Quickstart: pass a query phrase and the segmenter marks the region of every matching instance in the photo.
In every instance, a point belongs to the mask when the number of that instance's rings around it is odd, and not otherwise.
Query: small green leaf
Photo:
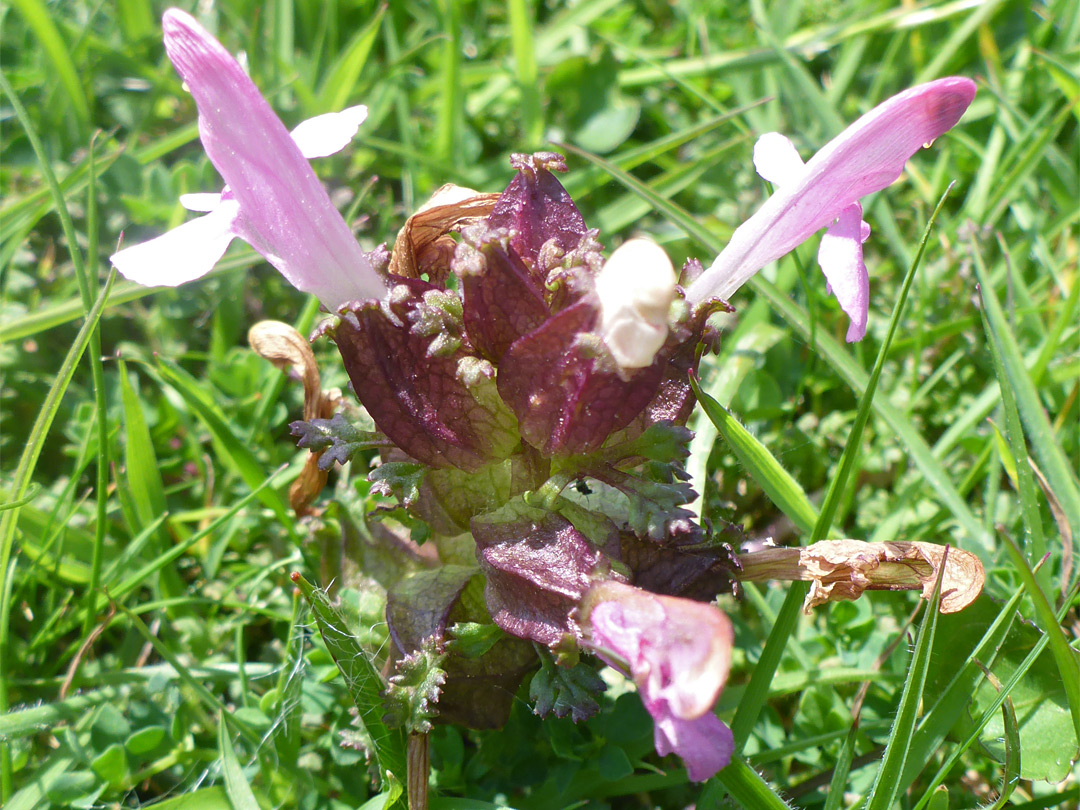
[[[351,460],[352,456],[363,450],[388,446],[386,440],[376,433],[359,429],[351,423],[339,412],[329,419],[314,419],[309,422],[297,421],[290,424],[290,430],[293,435],[299,437],[296,446],[314,451],[323,450],[317,466],[323,470],[329,470],[335,461],[342,466]]]
[[[125,748],[117,742],[108,747],[91,762],[91,766],[94,772],[114,789],[121,787],[127,780],[130,774]]]
[[[607,685],[593,667],[581,661],[572,667],[558,666],[546,650],[540,654],[541,669],[533,676],[529,690],[529,697],[534,703],[534,713],[542,717],[550,713],[559,718],[571,716],[574,722],[581,722],[596,714],[600,708],[597,697],[605,691]]]
[[[429,734],[432,729],[432,721],[438,714],[437,704],[448,675],[442,667],[446,654],[442,649],[442,643],[432,635],[425,639],[421,648],[401,658],[395,666],[395,674],[389,678],[385,696],[387,719],[394,727],[403,729],[409,734]]]
[[[385,776],[384,790],[360,806],[359,810],[385,810],[394,806],[402,796],[403,790],[402,784],[393,773],[388,771]]]
[[[447,627],[449,639],[447,643],[447,649],[466,658],[477,658],[485,654],[500,640],[505,637],[505,632],[495,624],[472,622],[460,622]]]
[[[94,787],[99,785],[98,778],[91,771],[74,771],[69,773],[61,774],[46,787],[45,796],[51,802],[62,807],[70,807],[88,797],[99,795],[103,786]]]
[[[1016,459],[1011,450],[1008,443],[997,426],[992,420],[988,420],[993,432],[995,440],[995,445],[1002,465],[1010,481],[1015,489],[1018,485],[1018,479]]]
[[[602,777],[609,782],[621,780],[633,774],[634,770],[632,763],[624,750],[617,745],[609,744],[602,749],[596,760],[596,767]]]
[[[125,742],[125,746],[129,753],[136,756],[149,753],[158,747],[166,739],[167,731],[163,726],[146,726],[132,733]]]
[[[899,782],[911,744],[919,707],[921,702],[937,624],[941,594],[941,582],[946,567],[944,559],[938,571],[937,581],[931,599],[924,608],[924,615],[916,640],[914,651],[888,742],[867,803],[867,810],[890,810],[899,792]]]
[[[311,608],[321,634],[344,679],[347,688],[359,712],[359,718],[372,742],[381,773],[389,771],[396,775],[405,775],[404,741],[400,732],[387,727],[383,719],[385,707],[382,697],[384,684],[366,652],[360,647],[349,631],[343,616],[331,603],[325,592],[315,588],[303,577],[297,573],[292,578]]]

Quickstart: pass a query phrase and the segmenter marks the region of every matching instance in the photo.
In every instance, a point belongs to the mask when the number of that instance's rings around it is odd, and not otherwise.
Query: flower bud
[[[626,369],[645,368],[652,364],[656,354],[665,342],[668,332],[668,314],[676,293],[676,277],[671,261],[660,246],[647,239],[636,238],[626,242],[612,253],[596,280],[596,290],[600,301],[602,337],[620,367]]]

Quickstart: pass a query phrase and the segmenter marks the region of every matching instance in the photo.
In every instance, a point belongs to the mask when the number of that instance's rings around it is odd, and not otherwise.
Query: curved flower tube
[[[730,242],[706,271],[687,289],[687,301],[696,305],[713,298],[727,298],[760,269],[794,249],[824,226],[831,226],[818,256],[831,288],[852,320],[847,341],[861,340],[865,332],[868,303],[868,278],[862,260],[862,243],[870,233],[863,220],[859,199],[896,181],[910,156],[955,126],[975,96],[976,84],[967,78],[949,77],[911,88],[883,102],[851,125],[803,165],[789,142],[774,133],[764,136],[755,150],[755,162],[762,177],[778,182],[776,192],[734,232]]]
[[[726,681],[730,668],[734,633],[729,619],[713,606],[688,599],[658,595],[615,581],[607,581],[594,585],[582,600],[582,620],[590,647],[609,664],[625,661],[645,706],[655,721],[655,747],[661,755],[676,753],[686,764],[691,781],[704,781],[728,764],[735,747],[730,729],[711,711]]]
[[[219,194],[184,195],[180,201],[191,210],[208,211],[206,216],[186,223],[161,237],[117,252],[110,260],[124,276],[141,284],[175,286],[209,273],[235,236],[247,241],[298,289],[315,294],[332,311],[348,300],[381,298],[387,290],[306,159],[329,155],[344,148],[368,113],[364,106],[307,120],[290,134],[232,55],[187,13],[172,8],[162,17],[166,52],[195,99],[199,113],[199,130],[204,149],[228,186]]]

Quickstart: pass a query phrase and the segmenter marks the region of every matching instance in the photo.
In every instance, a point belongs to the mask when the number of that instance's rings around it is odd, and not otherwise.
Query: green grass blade
[[[1021,550],[1007,534],[1000,533],[1011,561],[1035,607],[1037,622],[1048,639],[1051,651],[1065,687],[1065,692],[1072,718],[1076,741],[1080,745],[1080,652],[1071,648],[1065,634],[1046,595],[1040,587],[1033,572]]]
[[[79,74],[72,60],[70,45],[65,42],[56,25],[53,16],[44,3],[39,0],[11,0],[13,4],[37,39],[52,65],[61,86],[81,127],[85,129],[90,123],[90,109],[86,92],[79,78]]]
[[[250,488],[257,489],[265,480],[265,468],[250,449],[240,438],[240,432],[232,427],[220,409],[192,376],[170,360],[160,357],[156,368],[162,379],[176,390],[211,434],[218,458],[241,477]],[[284,528],[292,534],[296,534],[287,505],[278,491],[273,489],[259,489],[261,501],[273,511]]]
[[[443,57],[441,61],[440,100],[434,153],[442,160],[452,162],[456,160],[464,122],[464,101],[461,77],[462,49],[462,28],[460,0],[439,0],[437,4],[442,18],[445,40],[443,47]]]
[[[783,603],[767,639],[731,726],[735,739],[736,751],[740,750],[748,738],[769,695],[772,678],[778,668],[788,642],[798,623],[808,586],[802,582],[792,582],[789,587]]]
[[[982,3],[959,25],[954,28],[946,40],[940,43],[935,42],[934,57],[920,72],[914,83],[926,82],[940,77],[947,66],[967,40],[976,34],[979,30],[1003,5],[1002,0],[991,0]]]
[[[931,760],[966,709],[981,677],[980,662],[991,662],[1005,639],[1024,592],[1020,588],[1002,608],[961,667],[941,692],[934,704],[924,714],[913,736],[908,758],[901,780],[901,789],[906,790],[915,780],[925,764]]]
[[[1000,810],[1008,803],[1020,780],[1022,750],[1019,729],[1016,713],[1011,699],[1007,697],[1002,706],[1005,752],[1005,761],[1003,770],[1002,785],[997,798],[986,810]],[[1000,683],[994,683],[997,688],[1001,688]]]
[[[977,742],[982,731],[1002,706],[1014,687],[1027,673],[1045,649],[1051,638],[1045,634],[1036,643],[1020,665],[998,693],[996,698],[987,708],[957,747],[946,758],[928,786],[924,795],[912,810],[924,810],[931,800],[936,789],[960,760],[961,756]],[[1063,618],[1071,600],[1076,598],[1078,591],[1074,588],[1068,599],[1066,599],[1057,617],[1059,621]]]
[[[1010,380],[1003,358],[998,334],[1008,331],[1008,325],[997,320],[1001,311],[986,307],[986,275],[981,258],[976,251],[975,263],[980,280],[980,292],[984,300],[984,305],[981,311],[983,326],[991,352],[995,372],[998,378],[1004,419],[1006,446],[998,451],[1004,466],[1011,455],[1011,468],[1008,472],[1018,491],[1023,520],[1029,540],[1025,543],[1028,559],[1037,564],[1044,557],[1047,548],[1038,494],[1016,403],[1015,390]],[[1037,575],[1041,589],[1048,590],[1051,586],[1048,566]],[[995,425],[995,435],[1001,437]]]
[[[107,687],[102,689],[80,693],[62,700],[7,713],[0,716],[0,737],[7,740],[30,736],[64,722],[76,721],[96,706],[116,700],[121,697],[122,691],[119,687]]]
[[[31,429],[13,477],[11,500],[19,500],[25,496],[47,435],[80,359],[88,344],[107,302],[115,275],[112,271],[77,335],[46,397]],[[6,592],[11,586],[14,574],[11,556],[20,508],[13,508],[0,513],[0,580],[5,584],[0,593]],[[0,801],[6,801],[11,795],[10,747],[6,742],[0,741]],[[8,711],[8,676],[5,656],[0,655],[0,715]],[[0,605],[0,647],[7,648],[11,602],[5,599]]]
[[[993,288],[977,247],[973,245],[974,266],[979,279],[984,327],[999,376],[999,389],[1006,408],[1006,430],[1019,466],[1026,466],[1026,450],[1020,455],[1023,439],[1009,435],[1011,421],[1010,402],[1014,402],[1033,452],[1064,511],[1075,538],[1080,539],[1080,491],[1072,468],[1042,405],[1038,392],[1026,368],[1021,352]],[[1025,505],[1024,477],[1032,488],[1029,494],[1034,498],[1030,469],[1018,470],[1021,489],[1021,506]],[[1042,541],[1038,551],[1045,551],[1040,524],[1037,529],[1027,526],[1035,543]],[[1025,516],[1035,522],[1038,518],[1025,512]]]
[[[99,582],[105,539],[107,514],[109,473],[111,462],[108,410],[105,387],[100,334],[99,328],[92,334],[90,346],[92,375],[95,395],[96,425],[98,440],[95,491],[95,508],[94,545],[91,562],[91,570],[86,599],[90,600]],[[84,286],[88,294],[98,274],[98,234],[97,181],[95,152],[96,136],[91,138],[88,152],[87,215],[88,244]],[[86,637],[91,632],[89,610],[82,634]],[[90,296],[85,295],[84,304],[88,310],[91,305]]]
[[[361,73],[368,60],[379,31],[387,7],[383,6],[379,9],[368,23],[354,34],[348,45],[344,48],[323,80],[319,90],[319,104],[322,109],[317,112],[335,112],[345,108],[355,97],[356,87]]]
[[[1075,100],[1065,102],[1055,116],[1049,121],[1031,121],[1025,134],[1030,143],[1025,143],[1025,149],[1009,168],[1008,172],[1004,177],[1000,177],[991,194],[988,204],[990,212],[985,221],[987,225],[996,224],[1012,203],[1013,199],[1008,193],[1027,181],[1038,165],[1043,162],[1048,147],[1055,139],[1070,117],[1075,106]]]
[[[879,349],[877,357],[869,378],[862,392],[859,408],[836,473],[830,482],[817,523],[810,538],[811,544],[825,538],[829,531],[858,456],[863,432],[870,416],[875,394],[892,343],[896,335],[908,296],[935,222],[951,189],[951,184],[940,199],[927,223],[915,257],[906,275],[892,313],[886,335]]]
[[[143,528],[161,519],[165,515],[167,508],[164,486],[152,439],[140,401],[130,381],[126,364],[120,359],[118,366],[125,431],[124,460],[125,465],[124,478],[134,506],[134,511],[138,524],[131,527],[133,533],[141,532]],[[176,572],[171,569],[161,569],[161,582],[165,596],[181,595],[186,589]],[[157,534],[157,545],[160,552],[166,552],[170,546],[170,538],[167,531],[159,530]]]
[[[220,786],[213,786],[177,796],[155,803],[156,810],[236,810],[224,788]]]
[[[538,148],[541,144],[544,126],[541,106],[537,64],[533,31],[535,14],[528,0],[508,0],[508,10],[511,32],[511,41],[517,82],[521,96],[521,114],[523,143],[520,147],[524,150]]]
[[[47,797],[49,791],[54,784],[77,765],[77,761],[74,757],[57,754],[49,758],[47,762],[42,766],[36,778],[10,798],[10,802],[5,800],[4,807],[8,810],[37,810],[43,807],[47,808],[52,806]]]
[[[869,795],[867,810],[890,810],[899,792],[900,779],[908,754],[925,683],[939,612],[942,579],[945,569],[947,557],[939,568],[937,580],[933,594],[926,606],[924,615],[916,640],[914,651],[889,739],[887,743],[882,762]]]
[[[772,789],[764,779],[739,756],[735,756],[730,764],[719,773],[718,777],[733,799],[744,808],[753,808],[753,810],[790,810],[790,806]],[[716,807],[715,803],[706,803],[703,795],[700,807]]]
[[[158,32],[154,13],[149,0],[118,0],[116,14],[126,41],[130,45],[134,45],[145,39],[152,37]]]
[[[218,727],[218,745],[225,784],[225,790],[233,810],[261,810],[239,763],[228,729],[224,713],[220,713]]]
[[[315,588],[299,574],[293,574],[293,580],[311,607],[319,630],[344,679],[347,688],[358,710],[361,719],[373,743],[381,774],[389,771],[404,785],[406,781],[405,748],[403,735],[399,730],[388,728],[383,720],[385,710],[382,698],[383,682],[368,656],[349,632],[343,616],[331,603],[325,592]]]
[[[817,519],[817,511],[810,502],[803,489],[775,458],[765,445],[746,430],[726,408],[702,390],[696,376],[691,376],[691,385],[703,410],[727,442],[749,474],[778,508],[793,521],[804,534],[812,531]]]
[[[166,499],[151,435],[142,409],[142,405],[130,381],[126,364],[123,360],[118,360],[122,406],[126,433],[125,454],[124,458],[128,482],[142,526],[166,512]]]

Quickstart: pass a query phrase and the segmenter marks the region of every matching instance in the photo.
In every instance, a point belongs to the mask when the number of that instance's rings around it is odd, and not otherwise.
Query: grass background
[[[972,807],[1004,797],[1018,808],[1065,806],[1076,801],[1078,512],[1078,124],[1080,12],[1073,2],[617,2],[290,2],[228,2],[200,4],[200,19],[237,53],[287,124],[358,102],[371,112],[352,148],[318,166],[366,247],[392,240],[405,217],[446,181],[497,191],[509,180],[508,154],[566,143],[600,156],[628,179],[574,155],[565,183],[608,247],[636,231],[659,238],[675,259],[711,257],[766,193],[749,160],[755,135],[777,129],[790,135],[805,157],[872,105],[915,83],[954,73],[978,79],[980,93],[959,126],[913,160],[901,183],[867,202],[872,299],[868,339],[852,348],[841,343],[846,324],[815,268],[812,242],[742,290],[720,354],[704,363],[703,388],[739,419],[723,433],[700,417],[691,464],[707,516],[794,544],[812,535],[949,542],[979,555],[987,569],[985,596],[964,615],[912,621],[914,594],[879,594],[798,616],[799,587],[749,587],[744,602],[724,601],[738,633],[735,668],[719,710],[746,745],[738,762],[706,786],[690,785],[676,760],[655,758],[647,714],[616,682],[599,717],[583,725],[533,718],[522,696],[505,730],[477,733],[442,726],[431,737],[435,807],[718,807],[729,791],[743,806],[892,807]],[[324,498],[340,503],[318,521],[294,522],[284,494],[302,459],[287,434],[302,392],[245,346],[246,327],[267,317],[311,327],[317,308],[241,245],[207,279],[176,290],[150,290],[106,277],[118,236],[134,242],[185,220],[177,196],[221,185],[197,143],[194,107],[162,53],[159,3],[14,0],[0,8],[3,77],[0,233],[0,503],[0,802],[6,806],[333,807],[381,806],[359,752],[339,744],[351,726],[346,689],[286,575],[294,570],[336,590],[364,644],[376,651],[386,642],[379,591],[340,558],[342,515],[371,507],[362,475],[337,476]],[[937,219],[890,342],[889,319],[933,208],[951,180],[957,182]],[[326,386],[346,383],[331,351],[318,347]],[[738,453],[756,438],[764,462]],[[783,484],[776,467],[786,468],[802,490]]]

